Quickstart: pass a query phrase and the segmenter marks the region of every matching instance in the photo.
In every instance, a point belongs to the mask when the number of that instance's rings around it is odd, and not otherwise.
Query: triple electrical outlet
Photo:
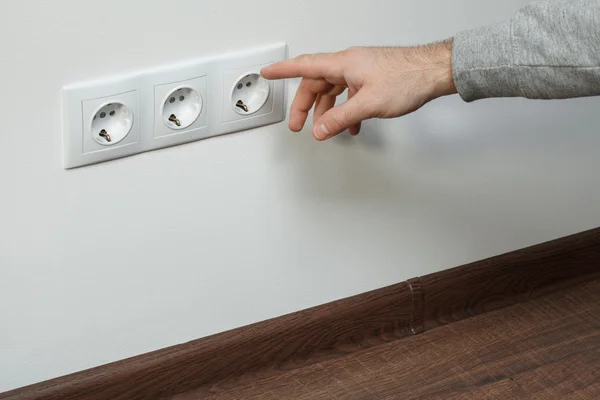
[[[67,86],[63,88],[64,165],[67,169],[127,156],[147,151],[280,122],[285,119],[285,87],[283,81],[267,81],[259,75],[262,67],[287,58],[287,47],[285,42],[273,45],[154,69],[130,75]]]

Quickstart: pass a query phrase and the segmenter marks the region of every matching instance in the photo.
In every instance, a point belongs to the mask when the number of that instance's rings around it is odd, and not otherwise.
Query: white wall
[[[288,41],[291,55],[342,49],[352,45],[421,43],[451,36],[456,32],[505,18],[528,1],[435,0],[361,1],[316,0],[130,1],[32,0],[12,3],[0,16],[0,179],[3,189],[0,205],[0,387],[2,391],[197,338],[597,226],[600,222],[600,99],[551,102],[516,100],[485,101],[467,106],[457,96],[434,102],[418,113],[400,120],[368,123],[359,138],[342,137],[323,144],[313,141],[308,130],[298,135],[289,133],[284,124],[167,149],[66,172],[61,165],[60,88],[64,84],[281,40]]]

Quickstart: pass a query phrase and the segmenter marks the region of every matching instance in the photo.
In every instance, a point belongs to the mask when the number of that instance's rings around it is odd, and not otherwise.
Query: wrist
[[[444,42],[437,43],[427,46],[428,50],[430,50],[430,61],[427,69],[429,72],[429,78],[431,85],[431,93],[432,99],[457,93],[457,89],[453,78],[452,65],[452,47],[453,43],[452,39]]]

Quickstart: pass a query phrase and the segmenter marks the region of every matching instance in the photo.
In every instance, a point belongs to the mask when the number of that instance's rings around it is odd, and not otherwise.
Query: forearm
[[[519,11],[511,20],[488,27],[458,34],[453,41],[452,67],[454,82],[461,97],[467,101],[493,97],[521,97],[541,99],[567,98],[600,95],[600,0],[551,0],[532,4]]]

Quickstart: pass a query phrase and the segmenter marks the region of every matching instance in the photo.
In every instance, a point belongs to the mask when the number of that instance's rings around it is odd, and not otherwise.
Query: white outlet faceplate
[[[64,165],[67,169],[123,157],[139,153],[280,122],[285,119],[285,85],[283,81],[269,81],[266,100],[259,110],[252,110],[247,116],[231,107],[234,85],[240,78],[259,72],[262,66],[287,59],[287,46],[284,42],[273,45],[156,68],[132,74],[66,86],[63,89],[63,121]],[[245,96],[253,88],[249,86],[244,88]],[[264,100],[264,85],[261,94]]]

